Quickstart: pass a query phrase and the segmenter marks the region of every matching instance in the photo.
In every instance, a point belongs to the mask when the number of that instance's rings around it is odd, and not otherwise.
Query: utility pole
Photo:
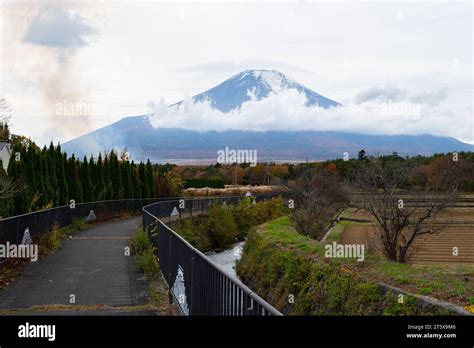
[[[265,170],[263,182],[263,184],[264,186],[266,181],[269,185],[269,167],[267,161],[265,164]]]

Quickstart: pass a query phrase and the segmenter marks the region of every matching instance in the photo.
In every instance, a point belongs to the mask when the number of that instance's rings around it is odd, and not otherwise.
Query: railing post
[[[35,214],[35,231],[33,232],[36,236],[37,233],[39,233],[38,228],[38,214]]]
[[[193,315],[195,306],[195,301],[194,290],[195,284],[194,280],[195,278],[194,271],[195,259],[195,255],[194,251],[192,251],[191,266],[191,282],[190,280],[191,286],[190,294],[191,300],[191,304],[189,310],[189,314],[190,316]]]
[[[171,233],[167,230],[165,229],[166,233],[167,231],[168,247],[168,276],[169,282],[168,282],[170,294],[170,298],[172,301],[171,288],[173,286],[172,282],[171,273]],[[159,228],[161,225],[162,224],[159,224]]]
[[[15,243],[20,244],[21,240],[20,233],[20,219],[17,219],[17,229],[16,227],[17,232],[16,235],[20,238],[18,242],[18,240],[16,241],[15,242]]]

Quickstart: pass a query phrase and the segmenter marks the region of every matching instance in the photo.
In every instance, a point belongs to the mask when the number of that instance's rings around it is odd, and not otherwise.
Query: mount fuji
[[[327,98],[290,79],[280,72],[275,70],[246,70],[235,75],[218,85],[192,98],[194,102],[210,101],[212,107],[226,113],[235,109],[239,109],[244,102],[249,101],[252,97],[258,100],[266,98],[272,93],[277,94],[284,90],[293,89],[304,95],[307,99],[306,106],[319,106],[325,108],[335,107],[342,105],[337,102]],[[181,105],[182,101],[172,105]]]
[[[217,131],[210,130],[201,132],[179,128],[153,128],[147,115],[124,118],[114,123],[62,144],[62,148],[67,151],[69,155],[88,156],[113,149],[120,151],[126,148],[134,160],[149,160],[154,162],[189,163],[215,163],[217,159],[217,151],[226,148],[258,150],[258,161],[282,161],[295,162],[309,160],[321,160],[341,157],[347,151],[352,158],[361,148],[370,153],[386,154],[396,150],[399,155],[429,155],[436,153],[455,151],[474,151],[474,145],[464,143],[454,138],[428,135],[370,135],[329,131],[257,131],[239,130]],[[219,110],[225,114],[240,109],[243,104],[250,100],[260,101],[274,94],[293,89],[306,96],[306,106],[318,106],[325,109],[338,108],[341,104],[317,93],[310,89],[290,79],[277,70],[246,70],[231,77],[213,88],[192,97],[193,102],[208,101],[212,108]],[[169,106],[180,107],[184,100]]]

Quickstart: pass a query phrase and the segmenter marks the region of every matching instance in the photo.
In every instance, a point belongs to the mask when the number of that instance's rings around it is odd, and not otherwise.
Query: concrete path
[[[137,271],[132,256],[125,256],[124,249],[128,244],[128,240],[139,222],[137,218],[101,224],[86,230],[75,233],[71,239],[63,241],[63,247],[53,255],[43,257],[27,266],[24,271],[6,290],[0,291],[0,309],[14,309],[57,304],[62,305],[71,305],[72,294],[75,298],[75,305],[104,305],[116,307],[140,305],[146,303],[147,289],[146,277]],[[122,311],[117,311],[117,314],[127,314]],[[111,310],[104,310],[105,314],[109,314]]]

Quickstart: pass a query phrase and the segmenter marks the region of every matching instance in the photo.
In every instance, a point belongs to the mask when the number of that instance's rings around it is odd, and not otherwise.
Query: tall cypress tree
[[[21,156],[21,160],[24,164],[22,168],[23,169],[22,178],[28,185],[29,193],[32,199],[30,203],[28,211],[30,211],[31,204],[33,199],[37,199],[38,183],[37,179],[41,177],[41,174],[38,175],[38,171],[35,171],[35,165],[39,165],[35,161],[36,154],[35,156],[36,148],[35,150],[31,145],[26,151],[24,155]]]
[[[80,177],[82,184],[83,194],[83,198],[85,202],[90,202],[94,201],[94,197],[93,186],[91,178],[90,170],[88,161],[87,160],[86,156],[84,156],[84,159],[82,164],[81,165],[81,173]]]
[[[12,211],[13,215],[19,215],[24,213],[29,212],[29,208],[31,200],[31,195],[26,173],[26,167],[25,163],[26,153],[25,149],[19,144],[15,144],[12,150],[13,155],[9,163],[7,172],[9,177],[20,185],[20,192],[13,197],[13,207]],[[16,153],[20,153],[20,160],[16,162]]]
[[[132,176],[132,169],[129,161],[124,161],[121,166],[122,177],[124,186],[124,198],[129,199],[135,198],[134,197],[133,187]]]
[[[141,191],[142,195],[142,198],[150,198],[149,182],[147,173],[144,162],[140,162],[138,169],[140,184]]]
[[[92,155],[91,156],[89,160],[89,168],[91,180],[93,186],[94,194],[94,200],[96,196],[95,196],[97,184],[97,166]]]
[[[114,197],[114,192],[111,177],[110,161],[107,154],[105,154],[104,157],[104,179],[106,190],[106,199],[111,201]]]
[[[134,198],[143,198],[141,188],[140,181],[137,168],[133,160],[131,163],[131,171],[133,188],[134,194]]]
[[[146,168],[148,184],[150,195],[151,198],[154,198],[156,196],[155,191],[154,181],[153,168],[149,159],[148,159],[146,164]]]
[[[97,169],[97,180],[96,189],[95,193],[97,200],[105,200],[106,198],[106,191],[104,175],[104,167],[102,159],[102,156],[99,152],[99,154],[96,167]]]
[[[79,179],[78,164],[74,155],[74,153],[70,159],[69,157],[67,168],[68,181],[69,193],[69,198],[74,199],[77,204],[83,201],[82,192],[82,187],[81,182]]]
[[[31,203],[31,209],[34,211],[45,207],[49,199],[44,180],[45,180],[44,175],[45,174],[43,169],[44,165],[40,151],[37,150],[30,147],[30,159],[29,163],[32,163],[34,168],[31,174],[32,178],[32,182],[34,186],[33,195],[33,199]]]
[[[57,168],[56,170],[57,165],[56,160],[55,151],[53,143],[51,142],[48,150],[46,153],[48,164],[50,183],[52,190],[52,197],[53,203],[56,207],[57,206],[61,203],[59,203],[60,196],[60,192],[57,174]]]
[[[114,195],[114,199],[123,199],[124,193],[122,178],[120,167],[117,156],[114,151],[111,151],[110,157],[111,179],[113,187]]]
[[[49,172],[49,168],[46,149],[43,150],[40,156],[41,169],[42,175],[42,183],[43,187],[41,204],[41,208],[45,206],[45,205],[50,206],[54,205],[54,196],[53,189],[51,185],[51,180]]]
[[[11,215],[13,211],[14,203],[14,195],[11,195],[0,200],[0,218],[5,218]],[[5,178],[7,177],[7,173],[4,169],[2,160],[0,158],[0,178]]]
[[[83,189],[81,180],[80,175],[80,168],[81,164],[79,160],[80,159],[76,159],[75,170],[76,168],[76,175],[75,175],[77,183],[77,195],[79,198],[79,202],[84,202],[83,193]]]
[[[66,154],[62,154],[60,145],[58,144],[56,150],[57,172],[59,192],[60,197],[59,198],[59,204],[64,205],[68,204],[69,200],[69,190],[66,171],[66,160],[67,162]]]

